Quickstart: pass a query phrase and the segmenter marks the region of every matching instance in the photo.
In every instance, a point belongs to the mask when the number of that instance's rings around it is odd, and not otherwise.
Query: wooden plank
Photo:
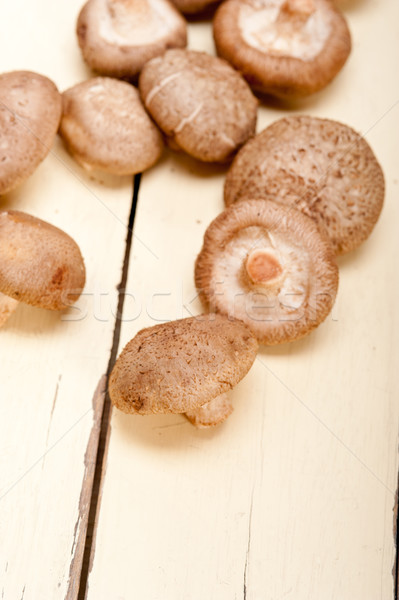
[[[338,300],[330,319],[307,339],[288,346],[262,349],[250,374],[234,391],[235,412],[225,425],[214,431],[197,431],[180,416],[128,417],[114,410],[93,565],[88,584],[87,600],[144,598],[148,600],[238,599],[353,600],[392,599],[394,554],[393,515],[398,466],[398,383],[394,373],[398,362],[398,316],[399,285],[397,263],[399,244],[396,227],[399,215],[397,170],[399,109],[398,56],[392,51],[397,46],[398,0],[387,0],[384,4],[372,2],[346,3],[355,47],[346,69],[329,89],[303,103],[296,111],[339,119],[365,133],[385,169],[388,198],[380,221],[370,240],[357,251],[340,260],[341,278]],[[193,265],[206,227],[222,208],[223,168],[199,165],[187,158],[169,153],[159,165],[142,177],[135,229],[153,253],[134,243],[122,327],[121,347],[143,326],[200,312],[193,281]],[[191,25],[191,45],[197,48],[212,48],[209,25]],[[259,129],[289,111],[277,106],[260,109]]]
[[[93,177],[86,175],[66,153],[58,139],[52,151],[33,176],[15,192],[0,198],[0,209],[12,208],[27,211],[64,229],[80,244],[87,268],[87,284],[77,307],[62,313],[54,313],[21,305],[0,332],[0,460],[1,466],[0,501],[0,594],[5,600],[76,597],[87,521],[87,517],[103,400],[103,390],[96,385],[106,371],[111,349],[118,297],[117,286],[120,280],[132,194],[132,178]],[[88,72],[81,59],[74,32],[76,18],[82,0],[63,2],[17,0],[0,6],[0,70],[32,69],[51,77],[61,90],[85,78]]]

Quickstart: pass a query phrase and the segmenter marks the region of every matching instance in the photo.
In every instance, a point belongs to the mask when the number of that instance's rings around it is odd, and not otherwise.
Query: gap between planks
[[[80,498],[78,520],[75,526],[75,536],[70,568],[69,585],[65,600],[84,600],[87,589],[87,582],[94,556],[97,518],[100,505],[102,484],[105,472],[105,460],[107,452],[110,428],[111,408],[110,400],[107,391],[108,378],[115,362],[119,346],[124,300],[133,234],[133,228],[136,211],[141,174],[134,176],[133,194],[127,232],[122,270],[121,280],[118,286],[118,304],[112,344],[106,375],[101,378],[93,398],[94,422],[87,448],[85,459],[85,471]]]

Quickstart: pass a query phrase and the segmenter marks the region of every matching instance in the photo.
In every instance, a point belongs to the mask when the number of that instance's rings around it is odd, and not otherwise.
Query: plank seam
[[[88,590],[88,580],[93,563],[95,550],[96,533],[101,502],[102,491],[106,468],[106,460],[108,452],[108,445],[111,429],[110,424],[112,409],[108,393],[106,390],[101,421],[99,441],[97,452],[95,471],[90,503],[84,552],[78,592],[76,598],[78,600],[85,600]],[[115,362],[119,348],[125,292],[133,237],[133,229],[137,205],[141,174],[134,176],[133,194],[131,208],[129,217],[121,279],[118,287],[118,304],[112,344],[106,377],[107,381]]]

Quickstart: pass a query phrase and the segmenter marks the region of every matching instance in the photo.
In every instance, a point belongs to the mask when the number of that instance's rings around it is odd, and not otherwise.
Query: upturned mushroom
[[[243,145],[255,132],[258,103],[244,79],[225,61],[202,52],[182,50],[169,50],[163,56],[155,58],[146,64],[140,76],[139,87],[142,98],[147,109],[155,121],[173,144],[197,159],[208,162],[223,162],[230,159],[239,147]]]
[[[173,4],[166,0],[88,0],[80,12],[77,23],[77,31],[78,41],[85,61],[93,70],[105,75],[131,79],[137,76],[146,62],[152,58],[162,54],[166,49],[186,47],[187,41],[187,30],[186,21]]]
[[[63,231],[44,221],[23,212],[9,210],[0,212],[0,292],[15,300],[39,307],[52,310],[61,310],[74,303],[78,298],[85,284],[85,269],[83,259],[76,242]]]
[[[244,200],[226,209],[212,222],[205,233],[203,246],[195,264],[195,282],[202,301],[209,310],[242,320],[252,331],[260,343],[271,345],[297,340],[308,334],[324,320],[331,310],[336,296],[338,284],[338,271],[332,247],[328,239],[320,234],[316,225],[311,219],[294,209],[272,201]]]
[[[220,423],[231,413],[232,407],[225,394],[245,376],[254,361],[258,346],[255,338],[251,332],[242,322],[215,314],[207,314],[157,325],[140,331],[126,346],[117,360],[110,377],[109,392],[112,404],[125,413],[144,415],[162,413],[185,413],[191,422],[201,427],[211,426]]]
[[[292,98],[309,95],[322,89],[338,74],[349,56],[351,48],[351,37],[345,19],[337,7],[329,0],[238,0],[226,0],[218,9],[214,19],[214,37],[218,54],[226,59],[241,72],[253,88],[261,92],[284,98]]]
[[[54,83],[46,77],[29,71],[14,71],[7,73],[0,74],[0,128],[1,132],[0,145],[0,194],[4,194],[14,189],[31,175],[46,156],[50,150],[59,125],[61,114],[61,97]]]
[[[383,172],[372,150],[364,138],[348,126],[335,121],[307,116],[293,116],[276,121],[248,142],[237,155],[226,177],[223,197],[227,206],[243,198],[273,198],[298,209],[314,219],[327,233],[337,254],[346,253],[356,248],[369,236],[377,221],[383,205],[385,188]]]
[[[164,146],[161,134],[148,115],[143,106],[137,89],[128,83],[105,77],[96,77],[78,84],[63,92],[63,114],[60,127],[60,133],[71,155],[86,169],[99,169],[118,175],[125,175],[138,173],[150,168],[160,157]]]

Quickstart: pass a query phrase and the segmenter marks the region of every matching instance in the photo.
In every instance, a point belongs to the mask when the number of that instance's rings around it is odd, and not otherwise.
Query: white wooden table
[[[329,320],[304,341],[280,347],[262,349],[251,372],[234,391],[235,412],[225,425],[214,431],[197,431],[181,416],[130,417],[113,411],[108,432],[89,572],[80,576],[104,399],[104,386],[112,345],[118,343],[117,304],[123,265],[129,265],[124,299],[119,350],[141,327],[197,313],[201,310],[193,282],[193,264],[208,224],[222,209],[223,167],[203,165],[167,151],[159,164],[141,178],[131,250],[125,254],[128,222],[133,200],[133,178],[90,177],[68,156],[59,140],[35,174],[15,192],[0,199],[0,208],[23,209],[64,229],[78,241],[87,265],[87,286],[76,308],[59,315],[21,305],[0,334],[0,598],[7,600],[77,599],[100,600],[393,600],[394,594],[395,551],[394,510],[398,468],[398,329],[399,107],[399,3],[395,0],[355,0],[342,3],[353,34],[353,51],[345,70],[327,90],[288,110],[277,105],[259,108],[258,131],[282,115],[297,112],[338,119],[365,133],[384,169],[387,186],[386,204],[374,234],[358,251],[340,259],[340,287],[336,305]],[[73,28],[82,0],[16,0],[0,5],[0,70],[32,69],[51,77],[62,90],[90,75],[81,59]],[[190,47],[214,52],[210,23],[190,24]]]

